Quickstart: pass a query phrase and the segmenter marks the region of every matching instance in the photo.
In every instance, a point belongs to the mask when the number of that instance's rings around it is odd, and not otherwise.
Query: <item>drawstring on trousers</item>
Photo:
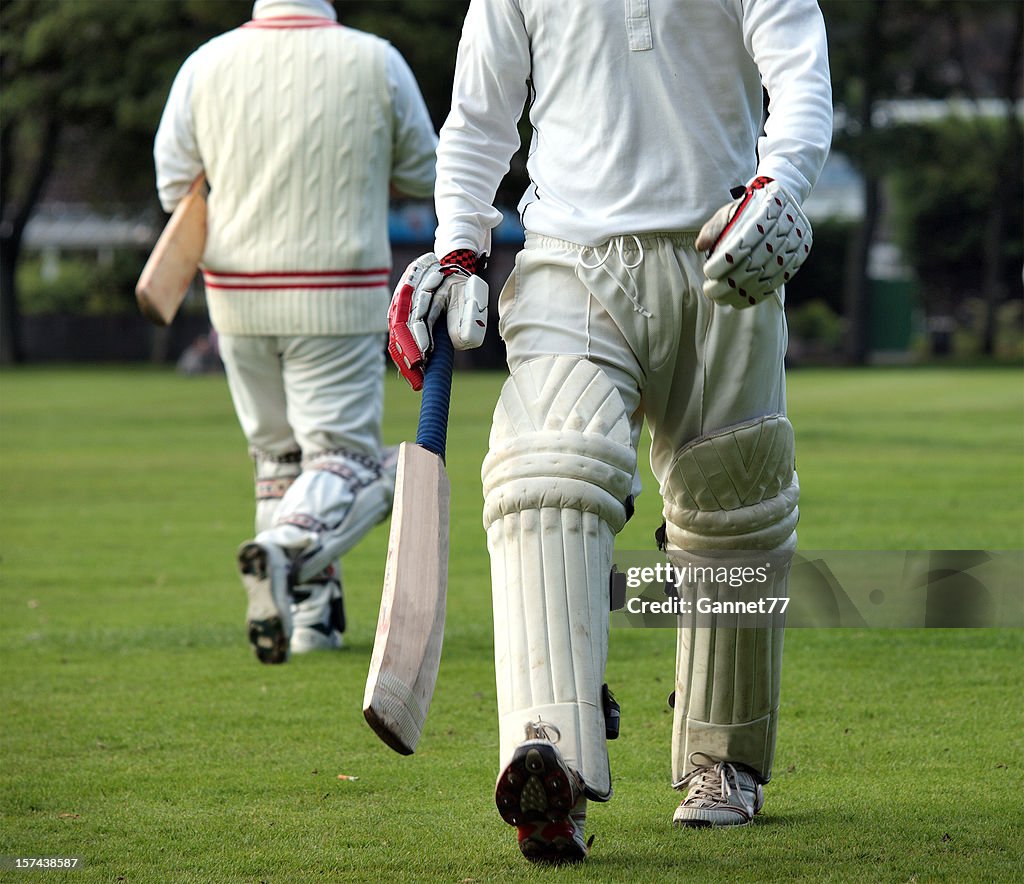
[[[581,269],[587,271],[603,270],[624,293],[632,304],[634,311],[649,319],[654,315],[639,302],[639,288],[633,271],[640,267],[645,255],[643,244],[636,235],[630,235],[638,250],[638,256],[634,263],[627,262],[625,257],[624,238],[618,237],[608,240],[603,250],[593,246],[584,246],[577,259],[575,274],[582,283]],[[613,247],[617,254],[619,266],[625,271],[626,280],[621,280],[608,268],[607,263],[612,254]],[[584,256],[591,251],[597,259],[593,264],[587,263]]]

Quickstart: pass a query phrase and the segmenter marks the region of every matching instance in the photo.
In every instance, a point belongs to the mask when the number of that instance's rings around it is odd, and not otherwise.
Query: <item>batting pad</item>
[[[794,532],[798,521],[799,486],[795,470],[794,436],[792,426],[784,415],[775,414],[732,426],[698,438],[683,448],[673,461],[663,491],[667,540],[678,549],[770,550],[783,545]]]
[[[615,536],[627,519],[624,502],[630,493],[635,463],[627,415],[620,396],[606,376],[590,362],[568,357],[546,357],[523,364],[505,383],[494,415],[489,452],[483,464],[484,520],[491,559],[501,769],[507,765],[529,722],[547,724],[567,764],[582,775],[588,797],[606,801],[612,794],[601,695],[607,657],[609,601],[608,582]]]
[[[392,504],[395,482],[394,465],[385,470],[376,459],[348,452],[329,452],[307,460],[301,473],[288,489],[278,505],[273,527],[257,535],[256,541],[272,543],[288,551],[294,560],[293,573],[296,583],[308,582],[346,553],[375,525],[387,516]]]
[[[664,488],[667,550],[683,551],[689,564],[756,568],[771,560],[765,583],[738,585],[702,581],[679,587],[680,596],[689,596],[692,611],[698,597],[713,602],[786,597],[789,569],[787,553],[795,548],[799,490],[795,472],[792,426],[783,415],[772,415],[715,432],[694,441],[678,454]],[[721,761],[744,764],[764,782],[770,779],[776,738],[784,629],[783,615],[767,612],[751,621],[750,615],[716,614],[697,625],[694,617],[682,618],[678,629],[673,744],[673,782],[677,785],[696,767]]]
[[[257,533],[272,527],[281,501],[288,490],[301,473],[301,453],[297,451],[281,456],[274,456],[258,451],[254,451],[256,511],[255,522],[255,529]]]
[[[772,613],[757,616],[758,624],[751,623],[751,615],[715,614],[696,626],[694,617],[682,618],[677,633],[676,678],[672,749],[674,786],[697,767],[722,761],[746,765],[764,783],[771,778],[778,721],[784,630],[784,614]],[[719,583],[700,583],[680,588],[679,595],[689,600],[692,611],[698,598],[715,602],[750,601],[742,592]],[[758,586],[758,594],[767,597],[785,597],[789,565],[777,565],[769,582]],[[729,556],[729,567],[746,564],[756,568],[758,559],[749,555],[745,558]],[[686,561],[695,565],[717,562],[715,558],[699,558],[687,553]]]

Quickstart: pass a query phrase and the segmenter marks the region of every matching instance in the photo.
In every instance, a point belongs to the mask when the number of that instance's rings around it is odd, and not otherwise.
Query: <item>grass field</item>
[[[669,824],[677,797],[668,786],[673,637],[669,630],[614,630],[608,678],[623,706],[622,738],[610,746],[617,796],[591,813],[594,852],[583,868],[551,871],[526,865],[493,807],[496,741],[488,567],[480,519],[479,468],[500,376],[474,373],[458,377],[448,464],[453,483],[451,579],[446,643],[435,702],[417,755],[403,759],[384,747],[362,721],[360,705],[379,600],[387,526],[378,526],[344,563],[350,627],[344,652],[300,657],[281,667],[262,667],[251,656],[243,631],[244,602],[232,554],[251,526],[252,473],[221,377],[185,379],[163,370],[80,368],[7,371],[0,383],[0,856],[82,856],[84,868],[71,880],[145,882],[466,881],[1008,881],[1024,879],[1023,633],[1015,630],[792,630],[788,637],[777,770],[757,825],[739,831],[676,831]],[[1024,547],[1024,387],[1019,369],[878,369],[794,371],[789,392],[803,490],[801,544],[811,549],[1016,548]],[[660,506],[651,486],[620,538],[620,549],[649,549]],[[389,377],[387,439],[396,442],[413,427],[417,398]],[[0,870],[0,881],[63,877]]]

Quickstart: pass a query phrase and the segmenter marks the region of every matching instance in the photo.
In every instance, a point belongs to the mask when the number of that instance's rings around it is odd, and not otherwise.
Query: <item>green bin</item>
[[[915,326],[915,313],[916,303],[914,283],[910,280],[897,279],[871,280],[868,340],[870,352],[907,352],[910,348]]]

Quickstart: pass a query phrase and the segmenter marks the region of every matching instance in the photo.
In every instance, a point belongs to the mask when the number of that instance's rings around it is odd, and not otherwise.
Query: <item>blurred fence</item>
[[[74,310],[25,311],[20,320],[21,348],[26,362],[176,362],[195,341],[210,331],[201,281],[199,277],[170,328],[157,328],[133,310],[93,314]],[[59,264],[59,253],[91,253],[108,256],[119,249],[135,253],[139,271],[145,259],[145,249],[155,238],[158,230],[120,219],[102,219],[92,213],[61,210],[48,216],[45,212],[31,225],[26,249],[44,255],[44,261]],[[429,205],[413,203],[391,213],[389,233],[393,252],[392,289],[409,262],[432,249],[436,221]],[[485,274],[490,284],[491,316],[496,322],[498,298],[502,284],[512,269],[524,235],[513,212],[506,212],[506,219],[495,232],[489,270]],[[504,347],[493,326],[480,350],[456,354],[460,367],[501,368],[505,363]],[[122,304],[131,298],[125,293],[121,293]]]

